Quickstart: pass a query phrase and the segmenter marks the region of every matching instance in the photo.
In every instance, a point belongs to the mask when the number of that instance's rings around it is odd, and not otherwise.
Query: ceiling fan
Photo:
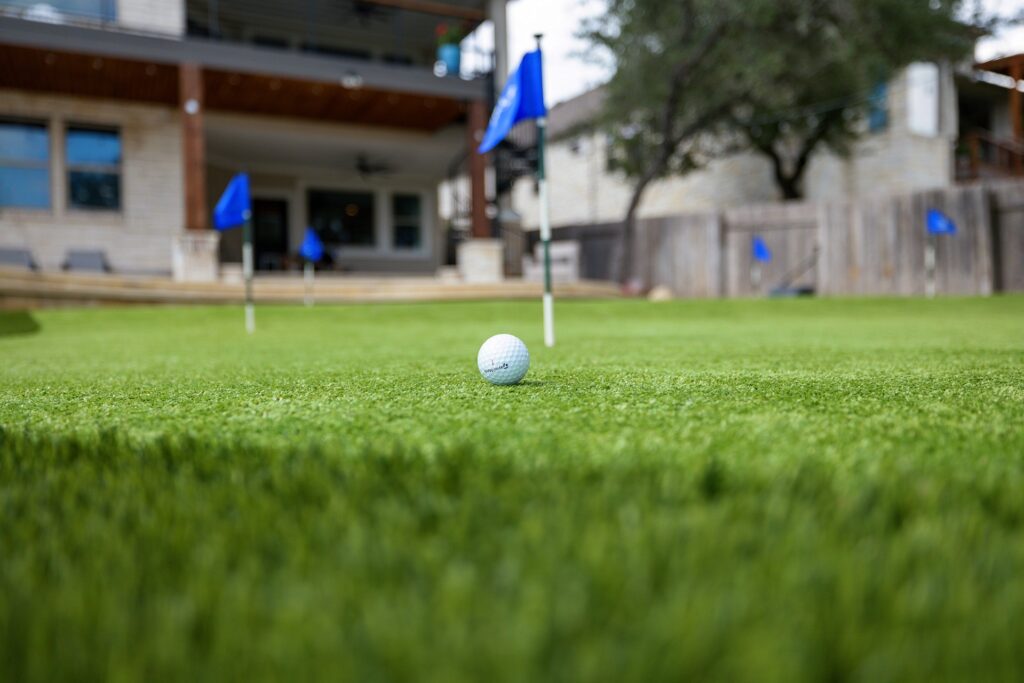
[[[371,176],[391,173],[394,170],[390,164],[382,162],[372,162],[366,154],[359,154],[356,158],[356,169],[360,176],[365,179]]]

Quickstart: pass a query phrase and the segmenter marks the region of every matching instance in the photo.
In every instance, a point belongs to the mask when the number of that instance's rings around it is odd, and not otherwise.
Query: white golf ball
[[[498,334],[486,340],[478,352],[478,367],[481,374],[486,380],[496,385],[511,385],[520,382],[529,369],[530,357],[526,346],[522,340],[510,334]]]

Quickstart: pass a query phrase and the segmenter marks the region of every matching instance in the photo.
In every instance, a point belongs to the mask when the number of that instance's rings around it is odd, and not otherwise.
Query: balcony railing
[[[983,130],[975,130],[965,135],[958,150],[956,171],[958,180],[970,180],[999,177],[1024,176],[1024,143],[1010,139],[1000,139]]]
[[[434,15],[367,0],[296,0],[289,2],[278,0],[187,0],[187,35],[282,50],[433,69],[438,59],[436,32],[439,24],[453,21]],[[464,49],[462,75],[469,78],[491,70],[473,51]]]

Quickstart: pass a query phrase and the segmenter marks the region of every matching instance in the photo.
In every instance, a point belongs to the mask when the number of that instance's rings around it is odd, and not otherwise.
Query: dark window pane
[[[375,242],[374,196],[370,193],[337,191],[311,190],[308,195],[310,222],[326,244],[346,246],[373,246]]]
[[[120,135],[115,131],[80,128],[68,128],[67,133],[66,145],[67,153],[67,161],[68,165],[83,164],[119,165],[121,160],[121,150]]]
[[[393,212],[396,220],[409,219],[419,222],[420,216],[420,199],[419,195],[396,194],[393,198]]]
[[[0,122],[0,159],[6,160],[47,162],[49,158],[49,144],[47,127],[43,124]]]
[[[888,86],[884,81],[875,85],[869,99],[869,109],[868,118],[869,130],[872,132],[878,132],[884,130],[888,124]]]
[[[394,229],[394,247],[401,248],[414,249],[420,247],[421,230],[419,225],[396,225]]]
[[[69,176],[69,193],[70,205],[75,208],[120,209],[120,174],[79,171],[70,171]]]
[[[46,208],[50,207],[50,194],[49,171],[45,168],[18,168],[0,167],[0,206],[15,207]]]

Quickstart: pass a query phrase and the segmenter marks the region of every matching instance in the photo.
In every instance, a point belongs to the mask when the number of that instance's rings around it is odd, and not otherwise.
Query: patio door
[[[253,234],[255,266],[257,270],[282,270],[287,267],[289,247],[288,214],[288,201],[280,199],[262,199],[254,198],[252,203],[253,211]]]

